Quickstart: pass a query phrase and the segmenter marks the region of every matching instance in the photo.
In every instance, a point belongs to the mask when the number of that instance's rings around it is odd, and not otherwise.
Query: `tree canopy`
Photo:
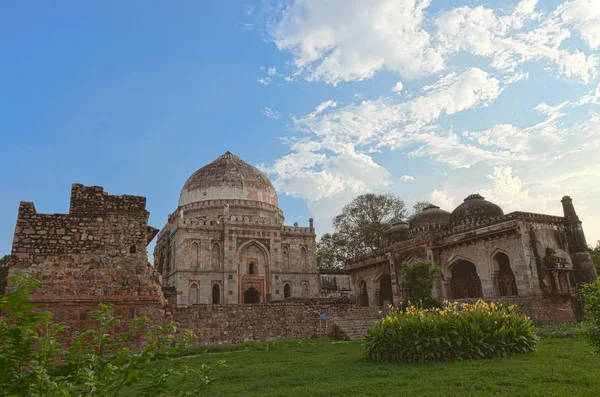
[[[340,267],[346,259],[369,254],[380,248],[380,240],[387,228],[395,221],[406,221],[431,203],[425,201],[417,202],[413,207],[413,211],[409,214],[404,201],[391,193],[383,194],[368,193],[358,196],[343,207],[341,213],[333,219],[334,232],[323,235],[317,245],[317,264],[320,269],[330,269]]]

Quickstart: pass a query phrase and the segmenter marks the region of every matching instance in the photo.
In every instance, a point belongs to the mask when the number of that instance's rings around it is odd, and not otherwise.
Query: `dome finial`
[[[222,155],[217,158],[218,159],[234,159],[241,160],[239,157],[233,154],[229,151],[227,151]]]

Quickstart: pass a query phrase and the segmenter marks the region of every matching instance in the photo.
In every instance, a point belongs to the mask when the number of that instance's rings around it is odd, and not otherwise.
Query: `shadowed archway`
[[[258,290],[253,287],[248,288],[244,293],[244,303],[250,303],[248,304],[256,303],[260,303],[260,294]]]
[[[471,262],[465,260],[461,260],[452,267],[451,292],[451,299],[474,298],[482,297],[482,291],[481,282],[477,274],[475,265]]]

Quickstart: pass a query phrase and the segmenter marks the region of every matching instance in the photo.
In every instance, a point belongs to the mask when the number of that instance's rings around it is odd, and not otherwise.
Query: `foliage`
[[[432,262],[426,261],[419,261],[405,264],[401,269],[401,286],[409,291],[410,298],[416,301],[431,297],[432,289],[439,274],[440,270]]]
[[[444,305],[436,299],[430,297],[426,297],[426,298],[416,301],[405,300],[400,302],[398,307],[394,310],[405,311],[412,306],[416,306],[417,309],[429,309],[438,308],[443,309]]]
[[[600,353],[600,280],[597,280],[592,283],[584,284],[580,286],[580,293],[585,302],[585,323],[583,329],[583,334],[589,341],[596,351],[596,353]]]
[[[405,311],[396,311],[378,322],[369,330],[365,339],[365,353],[368,358],[375,361],[396,362],[404,363],[470,359],[508,356],[517,353],[534,352],[537,339],[531,319],[519,314],[515,306],[506,306],[500,303],[488,303],[480,300],[473,305],[469,304],[447,303],[444,309],[422,309],[412,306]]]
[[[598,275],[600,276],[600,242],[599,240],[594,248],[593,249],[590,245],[590,252],[594,266]]]
[[[0,295],[4,294],[6,289],[8,273],[8,267],[10,256],[8,255],[4,255],[0,260]]]
[[[325,233],[317,244],[317,252],[316,256],[317,262],[317,266],[319,269],[328,270],[339,268],[343,262],[347,259],[347,250],[344,242],[339,233]]]
[[[11,290],[0,298],[0,309],[4,315],[0,321],[0,396],[113,396],[128,395],[132,388],[137,388],[136,394],[140,396],[177,396],[194,395],[213,380],[212,376],[213,368],[205,365],[195,369],[180,361],[171,362],[171,357],[188,344],[195,336],[189,331],[179,332],[174,322],[165,326],[149,325],[149,319],[145,317],[136,318],[127,325],[122,325],[120,318],[110,315],[110,305],[103,305],[91,314],[98,328],[74,333],[66,347],[58,341],[67,327],[52,322],[52,313],[35,311],[29,297],[38,283],[27,275],[16,275],[10,278]],[[181,391],[181,386],[193,386],[194,392]],[[144,347],[136,349],[129,347],[136,341]],[[148,366],[160,358],[160,365]],[[119,328],[124,329],[121,333],[113,332]]]
[[[596,396],[600,386],[598,371],[600,367],[600,355],[590,354],[593,350],[585,342],[574,339],[556,339],[539,341],[533,354],[519,354],[504,358],[400,365],[377,363],[364,359],[364,349],[361,341],[333,342],[329,340],[314,339],[301,341],[288,341],[289,345],[285,347],[276,346],[274,350],[260,349],[255,350],[253,346],[245,346],[239,351],[223,351],[219,349],[235,349],[236,345],[205,346],[210,353],[180,359],[192,366],[199,366],[217,358],[228,361],[227,371],[208,390],[212,397],[251,396],[271,397],[280,396],[308,397],[317,396],[425,396],[429,397],[478,396],[510,397],[515,396]]]
[[[408,221],[412,220],[415,216],[428,206],[432,204],[428,201],[418,201],[413,205],[413,209],[412,213],[408,216]]]
[[[577,324],[573,323],[535,323],[535,329],[536,335],[541,339],[558,339],[562,338],[579,339],[581,331],[581,327]]]
[[[350,257],[368,254],[378,249],[380,245],[380,239],[384,231],[388,228],[390,221],[397,219],[404,219],[406,215],[405,202],[390,193],[386,194],[374,194],[370,193],[358,196],[351,202],[345,205],[340,214],[333,219],[333,226],[340,240],[344,242],[344,247],[347,251]]]

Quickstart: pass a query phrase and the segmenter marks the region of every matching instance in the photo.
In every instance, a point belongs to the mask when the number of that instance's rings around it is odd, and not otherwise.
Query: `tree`
[[[392,220],[402,220],[406,218],[406,210],[404,201],[390,193],[386,194],[370,194],[359,195],[351,202],[343,207],[342,212],[333,219],[333,226],[338,239],[342,241],[348,257],[352,257],[369,254],[376,250],[380,247],[380,239]]]
[[[598,241],[595,248],[590,247],[591,251],[590,253],[591,255],[594,266],[598,275],[600,275],[600,241]]]
[[[3,295],[5,292],[7,284],[8,271],[8,267],[10,256],[6,255],[1,258],[0,259],[0,295]]]
[[[318,269],[329,270],[339,268],[343,262],[347,259],[346,250],[346,246],[340,235],[337,233],[325,233],[317,244],[317,252],[316,256]]]
[[[411,262],[404,265],[401,269],[401,285],[409,291],[410,298],[414,300],[423,300],[427,298],[431,298],[432,289],[439,274],[439,268],[435,266],[432,262],[426,261],[420,261],[418,262]]]
[[[413,211],[408,217],[408,221],[412,220],[415,216],[428,206],[432,204],[428,201],[417,201],[413,206]]]

